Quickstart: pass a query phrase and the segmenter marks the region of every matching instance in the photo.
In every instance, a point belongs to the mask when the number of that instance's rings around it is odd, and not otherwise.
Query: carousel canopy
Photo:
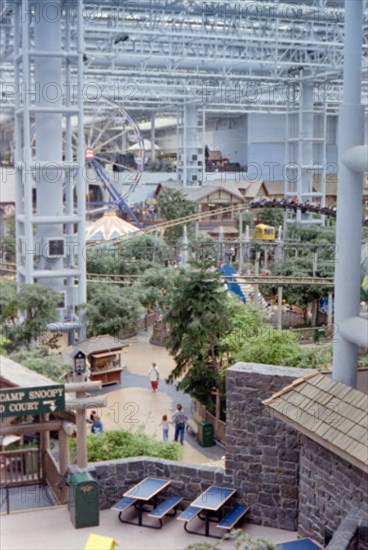
[[[106,212],[103,216],[87,228],[86,237],[86,241],[97,241],[108,240],[136,232],[138,229],[133,225],[118,217],[115,212]]]

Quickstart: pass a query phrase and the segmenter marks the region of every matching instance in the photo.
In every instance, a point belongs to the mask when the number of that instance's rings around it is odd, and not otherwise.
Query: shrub
[[[137,433],[117,430],[111,430],[98,435],[88,435],[87,440],[88,462],[96,462],[142,456],[148,456],[158,458],[173,460],[180,460],[182,456],[182,449],[180,445],[174,442],[170,443],[159,441],[141,432]],[[71,455],[74,460],[76,456],[76,440],[71,438]]]

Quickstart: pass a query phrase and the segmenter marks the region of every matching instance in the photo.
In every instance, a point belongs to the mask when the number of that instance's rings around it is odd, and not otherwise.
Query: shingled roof
[[[368,418],[368,395],[331,379],[328,375],[316,373],[297,380],[262,403],[271,409],[276,417],[284,421],[313,440],[364,471],[368,472],[368,440],[367,436]]]

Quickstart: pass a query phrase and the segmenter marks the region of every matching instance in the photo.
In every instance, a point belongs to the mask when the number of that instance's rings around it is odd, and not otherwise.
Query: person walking
[[[163,439],[164,441],[168,441],[169,429],[169,423],[167,415],[163,415],[162,420],[160,424],[162,426],[163,432]]]
[[[148,374],[149,375],[152,389],[154,392],[157,391],[159,382],[160,374],[159,370],[157,367],[156,363],[153,362]]]
[[[188,419],[184,412],[181,404],[177,404],[176,411],[173,416],[172,423],[175,424],[175,430],[174,441],[178,442],[178,438],[179,440],[181,445],[183,445],[185,426],[186,423]]]

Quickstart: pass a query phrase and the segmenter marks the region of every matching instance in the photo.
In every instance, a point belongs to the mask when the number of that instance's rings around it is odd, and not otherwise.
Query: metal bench
[[[246,513],[250,510],[250,506],[244,505],[238,505],[227,514],[221,521],[221,522],[216,525],[216,527],[228,530],[229,532],[233,528]]]
[[[119,520],[123,522],[121,518],[122,513],[129,508],[134,505],[137,501],[137,499],[126,497],[123,498],[110,509],[119,511]]]
[[[298,539],[300,540],[291,541],[279,544],[276,546],[281,550],[321,550],[321,546],[320,546],[310,539]]]
[[[171,496],[161,503],[153,510],[148,514],[148,516],[159,520],[160,524],[160,527],[162,527],[162,518],[166,515],[175,516],[177,511],[177,506],[184,498],[176,496]],[[170,514],[171,511],[175,512]]]
[[[187,524],[193,519],[198,516],[201,511],[201,509],[197,507],[194,507],[190,506],[180,514],[181,515],[177,517],[177,519],[185,522],[184,527],[185,530],[190,533],[191,532],[187,530]]]

